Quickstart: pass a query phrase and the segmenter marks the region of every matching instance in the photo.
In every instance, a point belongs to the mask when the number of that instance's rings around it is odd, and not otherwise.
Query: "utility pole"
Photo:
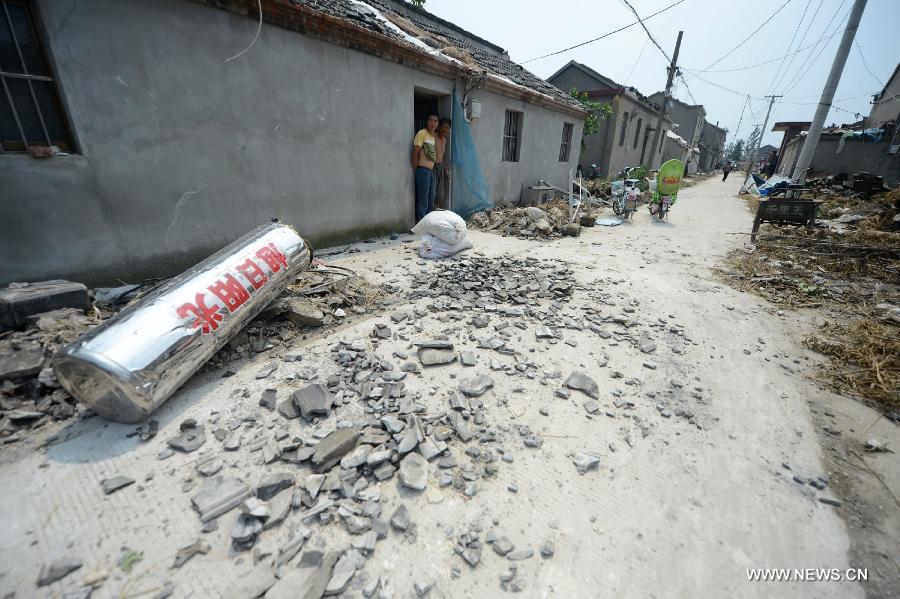
[[[834,59],[830,73],[823,89],[819,103],[796,165],[792,174],[792,178],[799,179],[800,183],[804,183],[826,118],[831,107],[833,98],[839,83],[840,79],[866,4],[868,0],[855,0],[841,42]]]
[[[670,65],[667,69],[668,71],[668,76],[662,103],[660,109],[654,134],[653,143],[651,147],[651,166],[659,166],[655,158],[657,154],[660,142],[660,138],[662,133],[662,127],[667,103],[670,97],[670,93],[674,77],[677,71],[677,61],[682,39],[683,31],[679,31],[673,56]]]
[[[744,188],[750,189],[746,182],[752,178],[752,169],[757,157],[758,152],[761,145],[761,141],[765,133],[772,107],[776,98],[784,97],[779,95],[764,96],[771,99],[767,111],[765,119],[761,129],[759,137],[755,143],[750,162],[748,164],[748,169],[747,178],[744,183]]]

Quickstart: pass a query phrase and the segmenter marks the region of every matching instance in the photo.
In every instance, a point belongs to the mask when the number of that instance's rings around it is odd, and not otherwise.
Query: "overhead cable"
[[[592,39],[554,52],[520,62],[519,64],[524,64],[563,53],[568,51],[594,42],[605,38],[639,24],[640,20],[614,30]],[[658,11],[642,19],[645,21],[665,12],[684,2],[686,0],[677,0],[677,1]]]

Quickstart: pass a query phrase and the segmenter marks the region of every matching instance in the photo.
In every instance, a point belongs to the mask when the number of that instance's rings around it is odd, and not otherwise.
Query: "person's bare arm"
[[[420,152],[421,154],[421,146],[414,145],[413,148],[412,166],[414,170],[418,167]]]

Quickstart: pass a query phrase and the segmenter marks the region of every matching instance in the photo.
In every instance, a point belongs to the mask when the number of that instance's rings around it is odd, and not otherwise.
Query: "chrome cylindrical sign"
[[[137,422],[148,416],[295,279],[299,272],[310,267],[313,249],[292,227],[274,222],[259,227],[187,271],[167,282],[63,349],[54,357],[53,366],[61,385],[74,397],[105,417],[119,422]]]

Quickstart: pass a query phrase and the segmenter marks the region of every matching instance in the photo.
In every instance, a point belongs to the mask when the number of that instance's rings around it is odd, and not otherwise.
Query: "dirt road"
[[[850,538],[836,508],[818,499],[839,497],[829,484],[801,484],[792,479],[829,479],[808,400],[822,394],[806,376],[811,359],[791,332],[796,325],[758,299],[717,283],[709,271],[720,255],[743,242],[752,217],[734,195],[736,182],[710,179],[682,192],[667,224],[652,222],[645,210],[623,226],[585,229],[583,236],[543,244],[471,232],[476,251],[491,259],[507,255],[571,263],[578,283],[572,301],[561,311],[576,321],[592,310],[606,320],[597,329],[560,326],[556,340],[535,339],[533,322],[514,331],[509,342],[534,365],[535,378],[488,370],[492,360],[515,365],[515,359],[477,346],[468,314],[458,321],[428,310],[428,299],[415,302],[427,315],[398,327],[384,314],[367,315],[340,329],[291,347],[305,356],[299,364],[282,364],[271,381],[254,379],[269,355],[233,366],[234,377],[209,368],[193,378],[158,414],[160,433],[146,444],[129,435],[135,428],[94,418],[68,426],[48,448],[35,451],[27,445],[5,449],[0,468],[2,534],[0,538],[0,588],[22,597],[61,593],[81,587],[85,575],[108,575],[92,596],[148,596],[171,587],[174,597],[245,596],[271,584],[271,557],[302,523],[297,509],[280,526],[262,534],[253,550],[238,552],[229,547],[234,512],[222,517],[219,528],[205,534],[189,500],[203,480],[193,467],[203,456],[220,455],[225,461],[223,473],[252,481],[285,465],[262,465],[261,451],[224,452],[209,431],[230,422],[256,436],[287,426],[279,415],[258,408],[262,388],[296,386],[295,378],[323,379],[336,370],[331,351],[339,340],[369,340],[375,323],[387,323],[401,332],[376,347],[382,357],[410,351],[410,340],[446,334],[458,347],[475,352],[479,365],[466,370],[460,364],[427,368],[404,381],[429,414],[444,408],[445,392],[474,372],[491,374],[496,385],[483,396],[485,421],[499,432],[495,443],[452,443],[450,450],[463,463],[473,448],[504,451],[497,474],[479,479],[472,497],[438,483],[441,471],[431,463],[428,488],[420,493],[400,488],[395,477],[377,485],[385,519],[403,501],[415,526],[415,535],[390,532],[347,586],[346,596],[357,596],[380,575],[389,578],[396,597],[415,597],[414,585],[432,585],[428,597],[494,597],[514,588],[527,597],[863,597],[858,582],[749,582],[747,568],[849,568]],[[415,274],[437,268],[414,257],[410,244],[386,243],[336,260],[380,281],[407,288]],[[485,546],[474,569],[453,551],[466,531],[479,538],[507,537],[517,550],[532,549],[534,555],[514,562]],[[200,452],[158,458],[185,418],[206,424],[208,439]],[[591,415],[579,390],[565,399],[555,392],[572,369],[588,373],[599,385],[598,411]],[[83,567],[49,587],[35,589],[39,566],[54,557],[77,557]],[[341,527],[309,523],[312,534],[305,547],[344,551],[352,540]],[[353,402],[316,426],[290,421],[290,433],[302,435],[364,417],[363,402]],[[177,569],[170,568],[175,552],[202,536],[212,548]],[[579,475],[571,454],[580,451],[599,455],[599,467]],[[105,496],[99,481],[119,475],[135,478],[136,484]],[[118,564],[126,547],[144,556],[127,573]],[[542,437],[538,448],[522,445],[522,426]],[[652,337],[656,351],[642,353],[639,342]],[[539,552],[550,541],[556,551],[547,558]],[[294,466],[301,481],[310,471]],[[505,319],[493,314],[491,327]]]

